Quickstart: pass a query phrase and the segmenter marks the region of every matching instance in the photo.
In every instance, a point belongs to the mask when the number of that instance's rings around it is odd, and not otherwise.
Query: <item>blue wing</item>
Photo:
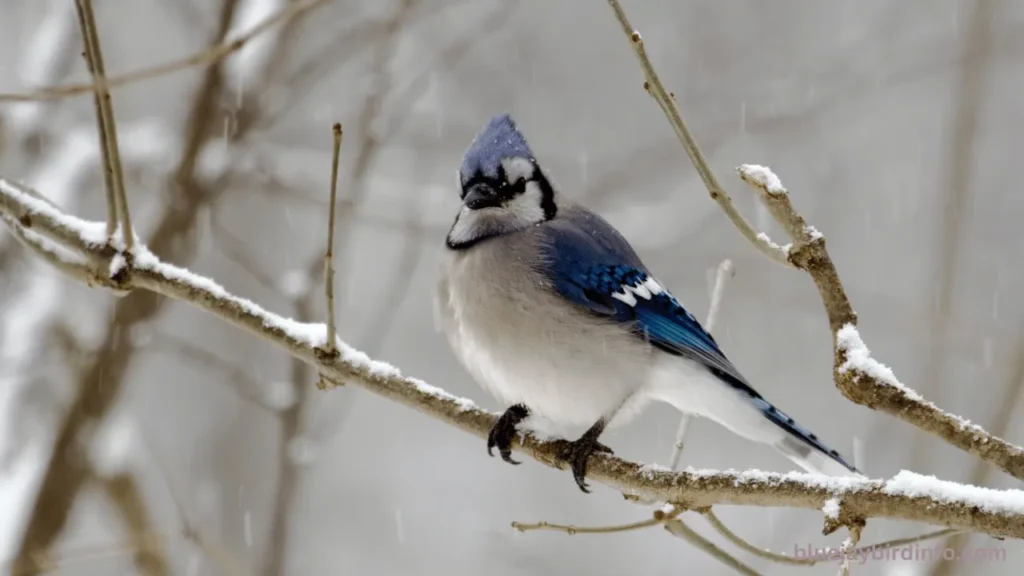
[[[698,361],[730,385],[743,390],[754,397],[760,397],[725,356],[713,338],[677,300],[653,278],[625,239],[608,223],[593,213],[578,211],[545,223],[546,274],[556,291],[572,302],[584,306],[594,313],[629,325],[634,333],[664,351]]]
[[[543,224],[544,273],[560,295],[596,314],[628,325],[635,334],[663,351],[699,362],[726,384],[748,395],[754,404],[768,420],[855,472],[855,468],[845,461],[839,453],[825,445],[812,433],[776,408],[753,389],[720,349],[714,339],[688,311],[662,286],[651,275],[628,243],[611,225],[595,214],[578,209],[570,212],[563,211],[559,217]]]

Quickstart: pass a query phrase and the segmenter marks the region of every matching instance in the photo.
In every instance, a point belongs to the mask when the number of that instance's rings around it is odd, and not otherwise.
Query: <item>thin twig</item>
[[[258,284],[272,294],[280,290],[278,283],[267,274],[260,270],[260,266],[257,261],[246,253],[246,247],[248,243],[236,237],[220,219],[222,204],[218,204],[210,208],[209,229],[213,243],[225,257],[240,268]]]
[[[119,216],[123,234],[122,239],[125,250],[131,251],[133,244],[133,234],[125,189],[115,121],[109,89],[107,85],[103,58],[91,0],[76,0],[88,67],[93,79],[97,112],[97,121],[100,138],[100,149],[106,177],[108,209],[107,233],[110,240],[115,230],[114,222]]]
[[[665,529],[672,534],[685,540],[694,546],[704,551],[727,566],[739,573],[748,576],[758,576],[758,572],[729,554],[722,549],[693,530],[679,519],[674,519],[665,523]]]
[[[325,348],[328,355],[333,355],[337,354],[336,343],[336,327],[335,318],[333,254],[336,214],[337,184],[340,152],[343,136],[341,123],[335,123],[332,128],[333,132],[333,151],[330,190],[328,236],[327,245],[324,258],[326,310],[327,326],[327,340]]]
[[[150,451],[178,514],[179,519],[184,537],[193,543],[209,557],[219,567],[219,573],[234,576],[250,576],[252,572],[230,549],[213,535],[204,530],[192,520],[192,513],[182,495],[182,491],[172,475],[170,469],[162,458]]]
[[[712,509],[709,508],[701,511],[701,513],[713,528],[720,534],[739,548],[767,560],[779,563],[797,565],[812,565],[820,561],[820,559],[797,558],[780,554],[775,554],[751,544],[736,534],[723,523],[714,513]]]
[[[410,17],[414,3],[410,0],[402,0],[375,33],[371,75],[371,87],[364,98],[355,131],[357,153],[347,174],[344,190],[349,194],[337,207],[330,207],[331,216],[340,219],[341,230],[336,230],[338,238],[332,242],[332,250],[340,246],[338,268],[344,271],[348,269],[345,249],[359,219],[354,215],[367,187],[367,177],[380,141],[373,129],[378,120],[383,103],[390,93],[390,75],[388,68],[401,37],[400,33]],[[322,439],[329,438],[332,430],[314,431],[309,424],[311,407],[307,405],[310,365],[293,357],[290,369],[290,380],[295,389],[296,402],[291,408],[280,413],[279,481],[274,500],[270,532],[270,541],[264,561],[268,573],[274,574],[283,572],[292,538],[290,525],[301,484],[303,463],[291,457],[289,447],[306,434]],[[295,318],[307,322],[316,316],[314,294],[310,291],[294,299]],[[312,283],[323,267],[320,257],[316,255],[302,268]],[[342,385],[346,380],[328,377],[321,371],[316,382],[317,387],[324,390]],[[303,91],[302,81],[290,78],[286,83],[293,95]],[[337,427],[345,415],[334,412],[329,418],[330,426]],[[333,58],[332,66],[346,58]],[[345,297],[343,292],[339,300],[344,308]],[[266,125],[273,124],[274,118],[269,116]]]
[[[719,547],[699,535],[691,529],[680,519],[670,527],[665,526],[669,532],[684,539],[739,571],[743,573],[742,563]],[[735,272],[731,260],[726,259],[721,262],[716,270],[715,282],[712,291],[705,327],[709,334],[713,331],[719,312],[726,282]],[[684,413],[680,418],[680,422],[677,430],[673,452],[670,459],[670,469],[677,470],[685,444],[685,438],[692,420],[691,415]],[[682,510],[677,506],[673,506],[673,513]],[[710,507],[706,510],[710,513]]]
[[[735,274],[734,266],[731,260],[727,259],[721,262],[716,271],[716,276],[705,324],[705,328],[708,333],[713,333],[717,322],[726,283],[727,279],[733,277]]]
[[[245,33],[232,40],[228,40],[183,58],[106,79],[100,84],[103,89],[118,87],[203,65],[211,64],[223,59],[242,48],[253,38],[275,26],[310,10],[325,4],[332,0],[312,0],[302,3],[294,2],[261,22]],[[90,83],[55,86],[36,91],[24,93],[0,93],[0,101],[26,101],[53,100],[94,91],[96,86]]]
[[[76,6],[84,48],[83,54],[89,70],[93,77],[93,86],[95,117],[97,121],[99,148],[104,159],[104,166],[103,173],[106,195],[107,220],[106,235],[108,241],[112,240],[116,230],[118,222],[117,201],[112,167],[106,160],[106,155],[109,148],[106,126],[102,119],[104,117],[102,92],[100,88],[100,76],[95,73],[94,63],[96,59],[91,36],[87,31],[89,27],[89,22],[86,18],[81,0],[76,0]]]
[[[274,404],[267,391],[257,392],[255,388],[260,379],[251,375],[245,370],[204,347],[194,344],[188,340],[169,333],[157,331],[154,336],[154,341],[145,347],[144,351],[158,354],[162,352],[180,355],[196,363],[221,372],[227,381],[231,383],[231,389],[236,392],[239,396],[260,408],[273,414],[278,412],[278,408]]]
[[[711,299],[705,324],[705,328],[708,333],[713,333],[721,303],[725,285],[728,278],[734,275],[734,267],[731,260],[726,259],[721,262],[717,268],[714,286],[712,290]],[[674,448],[670,458],[670,468],[676,471],[685,445],[685,438],[692,419],[691,415],[685,413],[681,416],[675,439]]]
[[[757,232],[735,208],[729,195],[720,185],[705,159],[699,147],[682,118],[675,101],[674,95],[666,90],[648,57],[641,36],[632,26],[618,0],[608,0],[626,35],[630,37],[633,50],[639,60],[645,76],[644,88],[654,99],[662,109],[704,183],[711,197],[716,201],[739,231],[762,253],[776,263],[791,267],[786,252],[769,240],[765,234]]]
[[[754,572],[741,562],[724,550],[698,534],[681,520],[677,519],[670,525],[666,524],[666,529],[675,536],[680,537],[741,573]],[[735,272],[731,260],[725,258],[716,269],[715,281],[704,328],[711,334],[716,324],[727,279],[733,276]],[[692,419],[691,415],[684,413],[680,418],[673,450],[670,460],[670,469],[676,470],[685,446],[685,438]],[[678,505],[673,505],[671,513],[677,514],[682,510]]]
[[[666,518],[657,516],[650,519],[628,524],[605,526],[578,526],[554,524],[543,521],[536,523],[511,522],[511,526],[519,532],[546,530],[563,532],[569,535],[584,534],[604,534],[617,533],[655,526],[665,523]]]
[[[730,529],[709,508],[701,511],[701,513],[713,528],[739,548],[745,551],[770,561],[784,564],[812,566],[822,562],[835,560],[830,555],[818,555],[805,558],[799,558],[782,554],[776,554],[751,544]],[[887,549],[939,538],[959,533],[960,531],[953,529],[942,529],[915,536],[902,538],[859,547],[847,554],[853,556],[869,554],[874,551]]]
[[[512,527],[521,532],[540,530],[546,530],[562,532],[568,535],[585,534],[610,534],[636,530],[663,525],[669,533],[686,540],[692,545],[704,551],[725,564],[743,574],[757,574],[754,570],[713,543],[698,534],[677,517],[684,512],[683,508],[674,505],[669,511],[659,510],[655,511],[651,519],[625,524],[602,526],[579,526],[555,524],[544,521],[536,523],[528,523],[512,522]]]

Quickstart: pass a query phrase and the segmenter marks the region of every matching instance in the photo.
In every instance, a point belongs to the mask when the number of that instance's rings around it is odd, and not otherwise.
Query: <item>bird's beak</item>
[[[476,183],[467,192],[463,198],[463,204],[467,207],[472,210],[488,207],[492,207],[500,205],[500,198],[496,192],[491,186],[481,183]]]

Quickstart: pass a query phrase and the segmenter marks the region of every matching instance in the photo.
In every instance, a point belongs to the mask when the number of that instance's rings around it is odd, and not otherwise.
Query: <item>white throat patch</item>
[[[482,238],[507,234],[520,230],[545,220],[545,212],[542,205],[543,194],[538,183],[531,181],[526,183],[524,192],[513,198],[500,207],[490,207],[472,210],[465,206],[462,207],[448,236],[449,243],[456,245],[469,243]]]

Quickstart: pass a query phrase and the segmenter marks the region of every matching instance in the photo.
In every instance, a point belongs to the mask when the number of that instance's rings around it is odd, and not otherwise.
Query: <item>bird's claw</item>
[[[588,485],[585,481],[586,470],[589,458],[594,453],[613,454],[613,450],[590,436],[586,435],[575,441],[559,441],[564,444],[559,449],[558,458],[570,464],[574,479],[578,487],[585,493],[590,493]]]
[[[506,462],[516,465],[522,463],[511,458],[511,447],[512,441],[516,434],[518,424],[529,415],[529,411],[523,404],[517,404],[508,408],[499,418],[488,434],[487,446],[488,454],[493,457],[493,448],[497,447],[501,458]]]

